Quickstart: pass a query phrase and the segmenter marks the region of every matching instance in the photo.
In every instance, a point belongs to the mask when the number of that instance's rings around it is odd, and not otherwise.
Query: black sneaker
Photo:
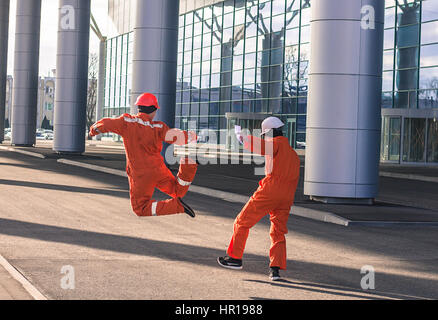
[[[178,200],[180,203],[184,208],[185,213],[191,217],[194,218],[196,217],[196,215],[192,208],[185,203],[181,198],[178,198]]]
[[[222,267],[235,270],[239,270],[243,269],[242,260],[232,258],[228,256],[224,256],[226,257],[219,257],[218,256],[217,261]]]
[[[280,268],[276,267],[271,267],[270,270],[269,276],[270,280],[274,281],[278,281],[281,280],[281,277],[279,272]]]

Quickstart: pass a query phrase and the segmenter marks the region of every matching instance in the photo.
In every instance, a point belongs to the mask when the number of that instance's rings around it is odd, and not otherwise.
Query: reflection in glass
[[[434,21],[436,22],[430,22],[422,24],[422,28],[421,43],[424,44],[434,43],[438,43],[438,21]]]
[[[429,0],[427,1],[423,1],[422,6],[422,21],[424,22],[434,20],[438,20],[438,2],[435,0]]]
[[[425,109],[438,108],[438,89],[435,90],[424,90],[419,92],[419,108],[421,109]],[[438,88],[438,82],[436,86]]]
[[[420,89],[438,89],[438,67],[434,67],[436,68],[422,68],[420,71]]]

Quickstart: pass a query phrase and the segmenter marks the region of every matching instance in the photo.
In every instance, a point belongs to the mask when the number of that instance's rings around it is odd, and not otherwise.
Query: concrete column
[[[138,96],[146,91],[156,95],[161,108],[158,113],[157,120],[161,120],[171,127],[175,126],[176,88],[177,58],[179,10],[179,0],[143,0],[137,1],[136,14],[136,20],[134,30],[133,76],[132,82],[131,109],[131,113],[137,114],[137,108],[134,104]]]
[[[104,108],[105,82],[106,50],[107,50],[106,43],[106,38],[100,42],[99,53],[99,61],[98,90],[97,94],[96,115],[96,121],[102,119],[104,114],[103,110]],[[101,135],[96,136],[96,140],[101,141]]]
[[[2,143],[4,139],[4,129],[6,106],[6,95],[7,73],[8,42],[9,22],[9,14],[10,0],[0,0],[0,143]]]
[[[311,39],[311,67],[309,81],[306,164],[304,193],[314,199],[337,203],[371,203],[378,193],[379,159],[381,120],[381,102],[384,8],[384,0],[312,0]]]
[[[31,146],[35,144],[36,140],[36,126],[38,87],[39,59],[40,35],[41,9],[41,0],[27,1],[29,0],[17,0],[16,27],[15,43],[14,70],[13,100],[12,109],[12,144],[22,146]]]
[[[58,38],[56,82],[55,105],[54,124],[54,145],[53,150],[59,153],[73,153],[80,154],[85,151],[87,94],[88,88],[88,70],[90,26],[91,4],[90,0],[59,0],[59,15]]]

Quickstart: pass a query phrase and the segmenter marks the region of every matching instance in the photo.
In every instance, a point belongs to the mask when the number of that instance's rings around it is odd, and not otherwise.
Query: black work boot
[[[194,218],[196,217],[196,215],[192,208],[185,203],[181,198],[178,198],[179,203],[184,207],[184,212],[191,217]]]
[[[281,280],[281,277],[279,272],[280,268],[278,267],[270,267],[269,278],[273,281],[277,281]]]
[[[242,260],[238,259],[235,259],[228,256],[224,256],[226,257],[218,257],[217,260],[218,264],[225,268],[236,270],[241,270],[243,267]]]

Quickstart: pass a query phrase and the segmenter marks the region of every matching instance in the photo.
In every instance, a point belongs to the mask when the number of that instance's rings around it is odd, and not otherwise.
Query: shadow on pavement
[[[160,258],[168,260],[202,264],[208,266],[216,266],[216,257],[224,254],[223,250],[193,245],[102,233],[39,224],[7,219],[0,219],[0,234],[57,243],[61,243],[115,252]],[[352,285],[360,282],[360,273],[357,269],[293,260],[289,260],[290,272],[295,280],[316,283],[314,284],[287,281],[281,284],[275,284],[295,289],[337,294],[352,298],[383,298],[393,297],[405,299],[424,298],[437,298],[438,280],[423,279],[406,276],[383,273],[379,273],[380,283],[387,283],[381,287],[387,287],[391,291],[399,290],[399,293],[384,293],[373,292],[365,296],[357,295],[358,290]],[[266,270],[266,257],[247,253],[245,272],[250,273],[267,275]],[[412,296],[413,284],[423,289],[421,297]],[[269,282],[254,280],[246,280],[261,284],[273,284]],[[348,291],[343,293],[329,291],[321,289],[332,289]],[[294,299],[291,295],[285,299]],[[199,257],[206,257],[200,260]],[[316,288],[311,288],[312,284]]]

